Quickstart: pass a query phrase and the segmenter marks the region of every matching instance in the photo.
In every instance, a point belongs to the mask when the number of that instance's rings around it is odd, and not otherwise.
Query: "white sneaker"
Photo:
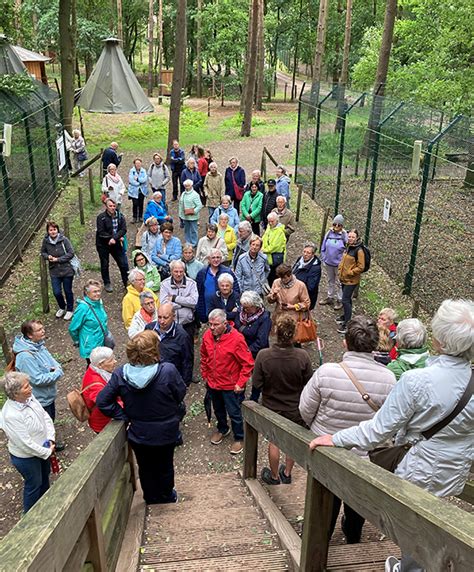
[[[64,309],[58,309],[55,315],[57,319],[58,318],[62,318],[66,313],[66,310]]]
[[[73,316],[73,312],[69,311],[66,311],[65,315],[64,316],[64,320],[68,321],[71,320],[72,316]]]
[[[400,570],[400,566],[401,566],[400,562],[397,558],[393,556],[389,556],[385,562],[385,572],[399,572]]]

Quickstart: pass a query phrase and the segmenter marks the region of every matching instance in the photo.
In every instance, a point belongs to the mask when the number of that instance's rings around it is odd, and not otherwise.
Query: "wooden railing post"
[[[70,229],[69,218],[66,216],[64,216],[63,219],[63,231],[65,237],[70,238]]]
[[[88,181],[89,187],[90,199],[91,203],[95,204],[94,189],[94,185],[92,169],[88,169]]]
[[[297,197],[297,201],[296,214],[295,218],[297,222],[300,220],[300,213],[302,196],[303,188],[302,184],[298,184],[297,186],[298,190]]]
[[[248,422],[244,421],[244,451],[243,474],[243,479],[256,479],[257,465],[258,441],[258,431],[249,424]]]
[[[89,530],[90,545],[89,554],[87,560],[89,562],[93,565],[94,572],[107,572],[107,566],[105,544],[99,507],[99,503],[97,501],[87,522],[88,532]]]
[[[83,196],[83,189],[79,185],[78,190],[78,203],[79,209],[80,223],[81,225],[85,225],[84,203]]]
[[[331,532],[331,526],[334,495],[308,472],[307,477],[304,517],[304,523],[301,552],[300,567],[300,572],[321,572],[326,570]]]
[[[4,358],[5,363],[7,364],[11,361],[12,357],[12,353],[11,352],[6,334],[4,326],[0,326],[0,343],[2,350]]]
[[[323,220],[322,228],[321,229],[321,234],[319,244],[319,249],[321,249],[325,234],[326,234],[327,225],[330,213],[330,211],[329,207],[328,207],[325,212]]]
[[[42,300],[42,310],[45,314],[50,312],[49,297],[48,273],[47,266],[47,260],[40,255],[39,257],[40,269],[40,284]]]
[[[132,447],[131,446],[129,442],[128,443],[127,460],[130,466],[130,481],[132,486],[133,492],[136,492],[137,488],[137,480],[135,460]]]

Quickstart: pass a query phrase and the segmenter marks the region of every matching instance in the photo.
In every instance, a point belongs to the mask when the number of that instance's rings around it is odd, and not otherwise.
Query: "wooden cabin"
[[[13,46],[14,49],[32,77],[48,86],[48,82],[45,67],[45,63],[50,61],[51,58],[42,54],[34,52],[19,46]]]

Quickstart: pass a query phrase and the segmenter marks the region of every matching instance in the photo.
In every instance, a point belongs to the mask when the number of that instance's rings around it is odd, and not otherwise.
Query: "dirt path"
[[[44,318],[47,334],[47,346],[64,367],[65,376],[59,383],[59,394],[56,404],[58,414],[56,423],[58,438],[66,443],[66,449],[59,455],[62,467],[66,469],[95,436],[86,424],[81,424],[69,413],[65,396],[69,390],[80,385],[86,362],[80,358],[67,333],[67,323],[62,320],[54,320],[54,311]],[[188,413],[184,423],[184,445],[176,451],[176,470],[177,474],[223,472],[239,468],[243,460],[231,458],[227,442],[216,448],[209,443],[210,434],[202,405],[204,389],[201,383],[191,386],[186,399]],[[262,149],[265,145],[278,161],[284,162],[295,155],[295,135],[284,134],[270,137],[214,143],[211,148],[222,171],[230,155],[236,155],[247,172],[259,167]],[[22,480],[9,462],[4,434],[0,432],[0,537],[4,536],[21,516]],[[104,303],[110,319],[110,327],[117,341],[116,355],[120,364],[125,361],[124,348],[127,338],[121,319],[122,290],[117,286],[121,283],[115,265],[111,261],[112,279],[117,288],[112,294],[104,294]],[[88,234],[85,242],[86,246],[80,254],[83,265],[88,269],[80,279],[75,281],[75,296],[82,296],[82,286],[87,278],[99,278],[99,264],[94,245],[95,219],[87,223]],[[320,332],[326,343],[325,359],[338,357],[341,352],[340,340],[335,333],[332,311],[321,311],[320,306],[316,311]],[[300,227],[290,240],[288,260],[292,263],[300,253],[306,238]],[[314,343],[306,345],[315,367],[318,361]],[[129,241],[132,246],[136,228],[129,224]],[[206,220],[206,216],[203,209],[200,224],[200,236]],[[130,206],[127,201],[124,214],[130,219]],[[262,445],[261,449],[262,461],[266,454],[266,447]],[[171,211],[176,216],[176,203],[172,203]],[[326,339],[325,332],[331,332],[331,339]],[[125,149],[127,165],[130,153]],[[8,281],[4,288],[12,288]],[[182,238],[181,231],[177,233]]]

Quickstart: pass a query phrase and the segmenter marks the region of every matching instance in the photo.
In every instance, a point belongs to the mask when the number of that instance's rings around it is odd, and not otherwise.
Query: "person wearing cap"
[[[321,248],[321,260],[326,271],[328,284],[328,292],[327,297],[319,301],[319,305],[333,305],[335,310],[340,310],[342,307],[342,290],[338,275],[338,267],[343,255],[347,241],[347,232],[343,229],[344,217],[340,214],[334,217],[332,227],[325,235]]]
[[[266,229],[267,225],[267,218],[269,213],[277,207],[276,200],[278,196],[276,186],[276,179],[269,179],[267,182],[267,192],[264,194],[262,206],[261,217],[263,228]]]

